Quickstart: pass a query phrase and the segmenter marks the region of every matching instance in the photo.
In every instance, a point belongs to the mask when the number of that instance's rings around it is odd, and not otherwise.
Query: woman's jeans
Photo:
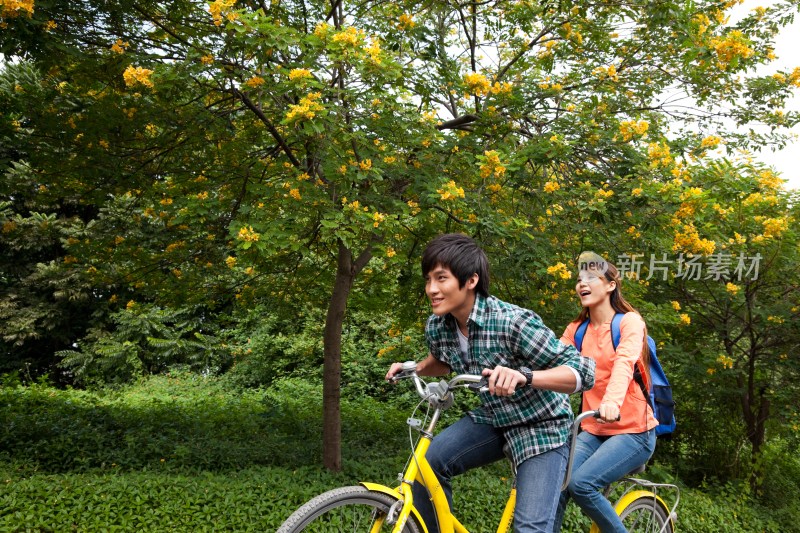
[[[586,515],[590,517],[598,526],[602,533],[627,532],[610,502],[601,492],[606,487],[647,462],[654,452],[656,441],[655,428],[642,433],[607,436],[596,436],[586,432],[580,433],[577,438],[572,475],[567,490],[561,494],[555,529],[559,531],[568,499],[572,497]]]
[[[504,458],[503,447],[506,442],[502,430],[487,424],[476,424],[468,415],[438,434],[432,441],[427,453],[426,458],[439,479],[452,510],[452,495],[451,478],[475,467],[483,466]],[[568,450],[566,444],[557,448],[528,459],[517,467],[517,499],[514,516],[514,529],[516,533],[540,532],[549,533],[554,531],[556,511],[559,503],[560,487],[565,473]],[[413,487],[414,505],[419,511],[430,533],[439,533],[438,525],[428,491],[421,484],[415,483]]]

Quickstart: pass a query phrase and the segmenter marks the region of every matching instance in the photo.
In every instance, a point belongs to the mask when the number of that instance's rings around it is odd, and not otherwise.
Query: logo
[[[608,270],[608,263],[602,256],[590,251],[583,251],[578,258],[578,271],[592,271],[598,275],[604,275]]]

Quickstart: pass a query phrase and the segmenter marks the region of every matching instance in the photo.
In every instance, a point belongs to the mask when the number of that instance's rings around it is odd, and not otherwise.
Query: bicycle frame
[[[396,501],[383,520],[379,520],[372,528],[373,533],[380,531],[385,521],[395,522],[391,533],[401,533],[409,518],[412,514],[426,533],[428,532],[428,525],[424,523],[414,504],[412,489],[414,482],[422,483],[429,492],[441,533],[469,533],[465,526],[453,515],[443,488],[426,457],[434,432],[442,411],[450,407],[447,397],[456,386],[463,383],[478,383],[480,376],[466,375],[459,375],[446,382],[429,386],[410,369],[412,373],[404,377],[413,377],[419,395],[428,401],[434,408],[427,427],[420,431],[421,435],[405,470],[400,476],[400,485],[393,489],[387,486],[368,482],[361,483],[365,488],[392,496]],[[634,501],[643,497],[653,500],[653,504],[662,507],[668,514],[668,520],[674,524],[675,510],[678,504],[679,494],[671,510],[657,492],[657,488],[661,487],[678,489],[675,485],[655,483],[630,477],[621,480],[643,488],[655,488],[655,491],[628,489],[617,502],[615,508],[618,514]],[[562,489],[566,488],[572,472],[574,447],[581,420],[591,416],[598,416],[596,410],[582,413],[576,417],[572,428],[570,453]],[[516,485],[511,490],[498,525],[497,533],[507,533],[511,528],[516,501]],[[596,525],[592,524],[591,533],[599,532]],[[410,418],[408,424],[413,425]]]
[[[412,487],[415,481],[424,485],[429,492],[441,533],[469,533],[465,526],[453,515],[441,484],[426,458],[426,454],[432,438],[434,429],[438,422],[445,402],[432,402],[435,407],[427,428],[423,430],[405,471],[402,475],[400,485],[395,489],[372,483],[362,482],[361,485],[368,489],[388,494],[398,499],[397,504],[401,504],[392,533],[401,533],[410,515],[414,515],[427,533],[428,529],[414,506]],[[497,529],[497,533],[506,533],[510,530],[516,501],[516,487],[512,487]],[[451,379],[447,384],[448,391],[457,384],[465,382],[477,383],[481,376],[459,375]],[[413,375],[415,384],[421,396],[431,398],[431,393],[424,389],[422,381]],[[378,532],[383,523],[378,523],[372,528]],[[395,519],[392,515],[395,509],[390,509],[386,516]]]

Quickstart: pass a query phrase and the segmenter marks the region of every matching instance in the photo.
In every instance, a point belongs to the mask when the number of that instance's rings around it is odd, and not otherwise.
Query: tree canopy
[[[435,233],[460,230],[478,238],[493,260],[493,292],[538,311],[557,332],[576,315],[571,274],[579,252],[590,249],[631,266],[628,290],[668,353],[687,403],[683,417],[732,416],[744,426],[721,440],[744,439],[758,455],[770,423],[793,413],[798,370],[790,349],[798,343],[797,200],[771,169],[753,160],[753,152],[783,144],[799,117],[783,107],[800,83],[800,68],[756,76],[755,67],[774,60],[773,39],[798,9],[796,0],[757,9],[732,26],[727,17],[736,1],[592,2],[579,1],[391,2],[305,1],[1,0],[0,5],[0,97],[2,261],[0,266],[3,372],[27,367],[71,384],[110,383],[183,365],[204,372],[227,372],[263,356],[268,371],[256,382],[323,364],[326,466],[339,469],[339,403],[346,329],[357,324],[386,344],[376,354],[421,356],[419,333],[425,313],[417,264],[422,245]],[[273,338],[310,335],[298,344],[269,340],[265,354],[251,353],[254,333]],[[743,132],[755,124],[769,126],[769,133]]]

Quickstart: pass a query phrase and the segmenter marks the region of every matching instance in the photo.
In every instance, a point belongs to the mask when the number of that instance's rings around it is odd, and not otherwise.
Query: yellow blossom
[[[684,224],[675,232],[673,243],[673,251],[683,251],[705,255],[709,255],[713,253],[716,247],[715,241],[700,238],[698,232],[692,223],[688,224]]]
[[[779,218],[767,218],[762,221],[762,225],[764,226],[764,238],[774,238],[779,237],[782,233],[788,229],[788,219],[784,216]]]
[[[712,135],[702,138],[701,144],[701,148],[709,149],[713,149],[717,147],[722,141],[720,137]]]
[[[238,233],[238,239],[243,241],[250,242],[255,242],[259,240],[260,234],[253,230],[252,226],[243,226]]]
[[[374,220],[373,226],[377,228],[381,222],[385,221],[385,215],[381,213],[376,211],[373,215],[373,222]]]
[[[371,61],[377,65],[381,65],[381,57],[380,59],[381,49],[380,40],[373,37],[370,45],[364,48],[369,56]]]
[[[386,156],[383,158],[383,162],[387,164],[392,164],[396,161],[396,157],[392,156]]]
[[[547,268],[547,273],[560,278],[564,280],[572,278],[572,273],[563,262],[559,262],[554,265]]]
[[[724,69],[736,58],[740,57],[745,59],[751,57],[754,53],[749,45],[749,41],[741,30],[732,30],[723,38],[715,37],[710,40],[711,47],[716,54],[719,66]]]
[[[620,123],[619,128],[620,134],[622,135],[623,141],[627,142],[638,136],[643,136],[647,131],[649,127],[649,123],[646,121],[624,121]]]
[[[360,162],[359,163],[359,167],[362,171],[366,171],[370,170],[372,166],[372,162],[371,159],[365,159]]]
[[[129,65],[123,73],[123,78],[127,87],[131,87],[140,84],[150,88],[152,88],[153,84],[150,78],[153,73],[152,70],[141,67],[136,67]]]
[[[390,258],[395,256],[396,255],[396,251],[391,247],[387,247],[386,252],[386,256]]]
[[[286,122],[296,122],[304,119],[309,120],[313,119],[317,115],[315,114],[322,111],[326,108],[318,101],[322,96],[322,94],[318,92],[313,92],[300,99],[298,104],[289,105],[289,110],[286,115]]]
[[[726,291],[734,295],[738,293],[740,289],[741,288],[737,285],[730,282],[726,283]]]
[[[483,74],[475,73],[474,72],[464,75],[464,82],[467,87],[469,94],[473,94],[477,96],[485,96],[491,90],[491,85],[488,79]]]
[[[653,168],[657,168],[661,166],[665,167],[670,165],[674,161],[671,155],[669,146],[666,143],[662,142],[660,143],[650,143],[648,146],[648,154],[650,158],[650,166]]]
[[[289,195],[296,200],[301,200],[301,195],[299,189],[295,188],[293,188],[289,191]]]
[[[201,63],[205,65],[207,65],[212,64],[214,60],[214,56],[211,54],[207,54],[201,57]]]
[[[398,22],[397,27],[402,30],[408,30],[413,28],[416,24],[411,15],[403,13],[398,18]]]
[[[289,73],[288,77],[290,81],[295,81],[307,79],[312,77],[311,71],[307,69],[298,68],[296,69],[292,69]]]
[[[729,244],[734,244],[741,245],[746,243],[746,238],[737,232],[734,232],[734,237],[729,239]]]
[[[643,189],[641,188],[635,188],[631,191],[631,195],[634,196],[639,196],[643,193]]]
[[[760,186],[766,189],[777,190],[782,188],[783,180],[773,172],[770,170],[764,170],[759,173],[759,177],[758,181]]]
[[[442,188],[436,190],[440,195],[441,199],[446,201],[451,199],[464,198],[465,196],[463,188],[457,186],[453,180],[451,180]]]
[[[671,304],[673,308],[675,311],[679,311],[681,310],[681,306],[679,302],[677,301],[672,301]]]
[[[717,362],[720,363],[723,368],[731,369],[732,368],[734,363],[733,359],[726,355],[722,354],[717,358]]]
[[[25,14],[29,19],[31,17],[34,11],[34,0],[0,0],[0,17],[5,18],[15,18]]]
[[[492,86],[490,90],[491,93],[501,95],[510,94],[513,89],[513,84],[506,82],[495,82]]]
[[[496,178],[500,178],[505,174],[506,168],[500,161],[500,155],[496,150],[484,151],[485,160],[480,167],[480,176],[485,179],[493,175]]]
[[[690,325],[691,323],[691,319],[689,315],[685,313],[681,313],[680,316],[680,320],[682,325]]]
[[[560,184],[556,181],[549,181],[544,184],[544,191],[547,193],[551,193],[561,188]]]
[[[221,26],[224,17],[231,21],[231,15],[230,11],[236,3],[236,0],[215,0],[211,2],[210,1],[208,10],[211,15],[216,26]]]
[[[172,243],[167,246],[165,252],[170,253],[185,246],[185,242],[183,241],[178,241],[173,243]]]
[[[226,265],[230,268],[234,268],[236,264],[237,260],[237,258],[230,256],[228,256],[225,260]]]
[[[256,88],[266,83],[264,79],[262,77],[258,76],[254,76],[244,82],[245,85],[252,88]]]
[[[130,300],[126,305],[126,309],[130,310],[131,309],[134,307],[135,307],[136,303],[134,300]]]
[[[333,35],[332,41],[346,46],[357,47],[361,45],[365,37],[365,32],[356,28],[351,26]]]
[[[130,45],[128,42],[125,42],[121,39],[117,39],[115,43],[111,46],[110,50],[118,54],[123,54]]]

